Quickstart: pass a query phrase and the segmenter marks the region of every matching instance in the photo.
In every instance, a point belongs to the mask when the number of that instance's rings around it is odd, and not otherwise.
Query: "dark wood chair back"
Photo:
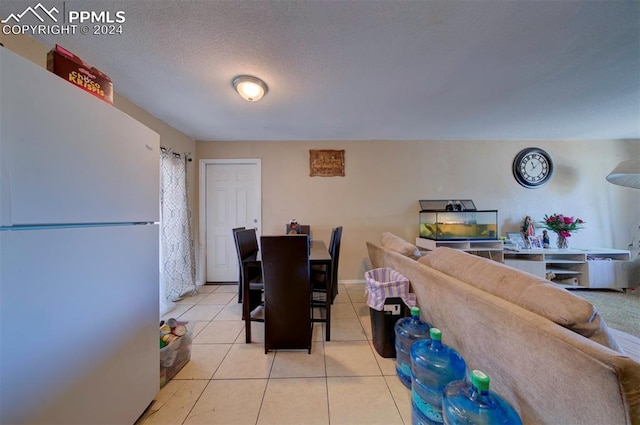
[[[239,273],[238,278],[238,303],[242,303],[242,272],[243,274],[242,266],[242,262],[240,256],[238,244],[236,236],[236,233],[241,230],[245,230],[245,227],[237,227],[232,229],[232,234],[233,240],[236,250],[236,254],[238,262],[238,269]]]
[[[239,268],[239,292],[238,296],[239,302],[245,301],[245,295],[249,294],[249,311],[253,311],[261,302],[262,296],[261,290],[262,286],[261,281],[261,268],[257,267],[249,267],[245,270],[243,266],[243,260],[255,255],[258,253],[259,248],[257,240],[256,229],[239,229],[234,232]]]
[[[329,252],[332,258],[332,293],[331,297],[333,302],[338,292],[338,270],[341,240],[342,233],[343,227],[339,226],[334,228],[332,232],[332,238],[330,242]]]
[[[261,236],[262,272],[264,287],[265,319],[265,353],[272,349],[307,349],[310,354],[312,327],[311,319],[310,292],[309,239],[308,235],[282,235],[278,236]]]
[[[248,258],[249,256],[254,255],[258,252],[259,248],[257,238],[256,229],[243,229],[245,230],[240,230],[235,233],[239,258],[241,260]]]

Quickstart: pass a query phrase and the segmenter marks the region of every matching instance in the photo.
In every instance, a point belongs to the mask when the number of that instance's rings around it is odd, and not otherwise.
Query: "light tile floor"
[[[253,425],[372,424],[411,424],[410,390],[401,384],[395,373],[395,360],[379,356],[372,344],[370,319],[363,284],[341,284],[332,311],[331,342],[324,341],[324,324],[315,324],[311,355],[304,350],[276,351],[264,354],[263,340],[264,326],[256,321],[252,323],[252,344],[245,344],[244,323],[241,319],[241,304],[237,303],[237,285],[204,285],[198,294],[180,301],[175,309],[166,316],[195,322],[191,360],[156,396],[155,401],[138,421],[137,425],[170,424],[249,424]]]

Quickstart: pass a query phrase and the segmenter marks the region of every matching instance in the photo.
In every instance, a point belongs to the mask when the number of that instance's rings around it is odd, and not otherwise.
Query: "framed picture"
[[[511,242],[515,244],[518,248],[523,249],[529,248],[528,247],[528,245],[524,238],[522,233],[516,232],[507,232],[507,236]]]
[[[339,176],[345,176],[345,150],[310,150],[310,176],[320,176],[324,177]]]
[[[540,238],[536,236],[530,236],[528,237],[530,248],[533,249],[537,248],[538,249],[542,248],[542,244]]]

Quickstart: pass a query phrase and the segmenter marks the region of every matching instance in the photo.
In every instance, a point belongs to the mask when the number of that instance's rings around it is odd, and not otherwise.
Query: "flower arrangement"
[[[579,218],[570,217],[559,214],[553,214],[549,216],[545,214],[542,224],[545,228],[555,232],[562,238],[567,238],[571,236],[571,233],[583,228],[584,221]]]

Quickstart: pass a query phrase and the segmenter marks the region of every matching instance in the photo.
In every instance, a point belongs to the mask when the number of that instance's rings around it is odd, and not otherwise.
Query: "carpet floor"
[[[612,290],[571,290],[572,293],[586,299],[595,306],[606,323],[608,327],[613,328],[640,338],[640,287],[634,291],[624,292]]]

